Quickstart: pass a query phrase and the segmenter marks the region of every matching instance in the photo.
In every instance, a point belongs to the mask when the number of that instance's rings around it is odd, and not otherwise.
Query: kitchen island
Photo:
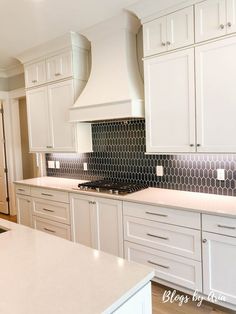
[[[0,219],[0,228],[8,231],[0,233],[0,247],[1,251],[0,266],[0,282],[1,286],[0,313],[9,314],[88,314],[104,313],[151,314],[151,286],[150,281],[154,274],[151,268],[124,260],[120,258],[75,243],[20,225]]]

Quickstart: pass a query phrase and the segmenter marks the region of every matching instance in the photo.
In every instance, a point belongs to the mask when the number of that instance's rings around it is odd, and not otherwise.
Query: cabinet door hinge
[[[10,200],[9,196],[8,198],[7,196],[6,201],[9,202]]]

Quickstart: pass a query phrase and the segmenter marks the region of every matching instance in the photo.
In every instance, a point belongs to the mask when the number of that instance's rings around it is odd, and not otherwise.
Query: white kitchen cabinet
[[[73,237],[74,241],[117,256],[123,257],[123,235],[122,212],[122,202],[110,199],[94,197],[85,195],[73,194],[71,197],[71,206],[73,226]]]
[[[31,205],[32,207],[31,201],[31,197],[29,196],[18,194],[16,194],[16,199],[17,217],[17,222],[20,224],[27,226],[32,227],[32,210]]]
[[[51,127],[49,111],[48,102],[48,91],[46,86],[30,90],[26,92],[27,102],[28,129],[29,137],[29,144],[31,152],[36,152],[45,151],[53,147],[51,131]]]
[[[197,47],[195,52],[196,58],[196,95],[197,125],[197,140],[199,152],[227,152],[236,153],[236,145],[234,140],[232,140],[236,131],[235,117],[236,115],[236,108],[235,104],[236,94],[235,84],[236,78],[236,65],[235,61],[236,49],[236,38],[232,37]]]
[[[208,1],[201,2],[195,5],[195,32],[196,42],[204,41],[228,34],[236,32],[236,0],[206,0]]]
[[[68,78],[73,76],[72,57],[72,51],[68,51],[66,52],[49,58],[48,57],[46,61],[47,71],[47,81],[49,82],[57,80],[62,79]]]
[[[193,44],[194,42],[194,29],[193,10],[193,6],[191,6],[175,12],[166,16],[159,18],[144,24],[143,28],[144,38],[144,57],[164,52]]]
[[[235,262],[236,258],[236,238],[225,236],[207,232],[203,232],[202,236],[203,238],[203,290],[204,294],[208,295],[209,293],[213,292],[216,297],[224,296],[227,302],[236,305],[236,280],[235,282],[236,274]]]
[[[25,65],[24,69],[25,71],[25,80],[26,88],[28,88],[40,85],[46,83],[47,78],[46,75],[46,65],[45,60],[44,60],[30,64]]]
[[[91,124],[74,124],[69,122],[69,109],[74,103],[77,87],[75,80],[66,80],[66,81],[55,83],[50,85],[29,90],[26,92],[27,98],[27,104],[28,122],[29,134],[30,152],[37,152],[42,151],[45,152],[87,152],[92,151],[91,130]]]
[[[148,153],[191,152],[195,152],[195,110],[194,65],[194,49],[188,49],[164,55],[145,60],[145,104],[146,126],[146,148]]]

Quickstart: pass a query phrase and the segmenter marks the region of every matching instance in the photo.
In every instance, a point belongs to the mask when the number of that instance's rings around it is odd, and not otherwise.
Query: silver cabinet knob
[[[228,27],[231,27],[232,25],[231,21],[230,23],[229,21],[227,24]]]
[[[55,76],[60,76],[62,74],[58,72],[59,73],[55,73]]]
[[[47,149],[49,149],[53,148],[53,146],[46,146]]]
[[[224,29],[225,25],[224,24],[220,24],[219,28],[220,26],[220,29]]]
[[[164,42],[162,42],[162,46],[166,46],[166,43]]]
[[[203,243],[207,243],[207,239],[203,239],[202,241]]]
[[[194,147],[194,144],[190,144],[190,147]]]
[[[168,41],[166,43],[168,46],[172,44],[170,43],[172,42]]]
[[[197,147],[200,147],[201,145],[202,144],[197,144]]]
[[[36,80],[32,80],[32,83],[37,83],[39,81]]]

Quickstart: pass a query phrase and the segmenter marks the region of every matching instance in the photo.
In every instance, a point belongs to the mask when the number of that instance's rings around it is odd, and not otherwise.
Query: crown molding
[[[24,73],[24,69],[22,64],[16,64],[18,65],[14,65],[6,68],[0,68],[0,78],[7,78],[11,77]]]

